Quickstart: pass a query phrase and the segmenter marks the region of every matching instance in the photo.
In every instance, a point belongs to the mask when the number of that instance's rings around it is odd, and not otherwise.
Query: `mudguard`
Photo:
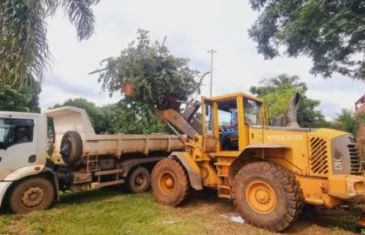
[[[193,159],[190,158],[186,153],[182,152],[174,152],[168,157],[173,159],[178,160],[182,163],[188,174],[190,183],[192,187],[196,190],[201,190],[204,188],[203,187],[200,169]]]
[[[58,202],[60,200],[59,189],[59,185],[57,177],[53,170],[47,167],[46,168],[44,164],[39,164],[41,165],[35,165],[23,167],[16,170],[11,173],[4,178],[5,179],[0,182],[0,207],[2,203],[5,195],[9,188],[14,182],[27,177],[32,176],[38,175],[44,173],[51,173],[53,176],[53,182],[52,182],[55,188],[56,198]]]

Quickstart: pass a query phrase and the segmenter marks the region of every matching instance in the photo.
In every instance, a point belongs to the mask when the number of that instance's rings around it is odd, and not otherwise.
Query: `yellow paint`
[[[205,187],[216,188],[218,184],[217,171],[212,165],[210,165],[208,161],[203,161],[205,162],[198,162],[198,166],[200,170],[203,182],[203,184]]]
[[[159,180],[159,184],[158,184],[161,190],[164,194],[169,195],[173,193],[175,188],[175,182],[178,180],[173,176],[175,175],[168,173],[170,172],[165,172],[164,174],[160,176]]]
[[[265,182],[260,180],[256,180],[247,185],[245,195],[248,203],[252,209],[261,214],[268,214],[274,210],[276,206],[277,202],[277,199],[275,191],[270,185]]]
[[[208,133],[206,125],[202,125],[203,135],[197,135],[195,139],[186,144],[187,150],[184,155],[190,165],[194,166],[192,170],[201,174],[204,186],[217,188],[219,197],[230,198],[230,186],[228,182],[228,174],[232,164],[239,164],[249,157],[255,158],[276,163],[293,172],[300,185],[306,203],[324,206],[330,208],[339,205],[344,201],[357,195],[365,194],[365,176],[333,175],[332,170],[332,162],[331,141],[337,137],[349,133],[327,129],[319,129],[314,131],[278,128],[269,128],[265,125],[253,127],[244,124],[244,97],[261,102],[261,100],[243,93],[234,93],[211,98],[202,97],[202,123],[206,123],[204,106],[207,102],[212,105],[213,133]],[[221,151],[220,146],[216,145],[216,152],[212,153],[204,152],[204,140],[213,134],[218,139],[219,137],[218,101],[236,100],[237,104],[239,138],[238,143],[239,147],[238,151]],[[246,197],[253,208],[261,214],[270,213],[277,201],[275,191],[268,185],[262,182],[254,182],[247,188]],[[310,142],[313,137],[323,139],[323,145],[328,150],[323,154],[316,156],[317,150],[312,148]],[[313,162],[319,156],[329,163],[327,168],[320,166],[326,170],[317,171]],[[260,111],[260,118],[264,124],[268,124],[267,108],[263,105]],[[249,145],[249,151],[245,151]],[[239,161],[234,162],[238,157]],[[165,180],[165,184],[170,183]]]

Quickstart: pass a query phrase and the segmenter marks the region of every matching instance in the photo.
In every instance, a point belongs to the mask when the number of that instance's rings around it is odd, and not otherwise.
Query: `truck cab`
[[[47,206],[54,200],[55,194],[54,185],[56,181],[55,177],[47,167],[47,117],[43,114],[15,112],[0,112],[0,207],[5,201],[10,204],[11,209],[25,212],[37,208],[41,208]]]

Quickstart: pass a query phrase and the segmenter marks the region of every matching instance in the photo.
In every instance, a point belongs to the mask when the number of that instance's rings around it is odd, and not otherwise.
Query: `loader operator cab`
[[[264,125],[264,120],[263,116],[264,112],[264,107],[262,102],[256,98],[241,93],[226,96],[211,98],[213,99],[203,98],[203,102],[205,110],[205,128],[206,134],[214,134],[219,139],[221,151],[238,151],[245,146],[248,145],[248,138],[244,136],[248,136],[248,129],[250,125]]]

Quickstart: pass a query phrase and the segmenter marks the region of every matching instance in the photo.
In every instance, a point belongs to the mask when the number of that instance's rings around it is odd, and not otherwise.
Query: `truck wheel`
[[[187,175],[183,167],[176,161],[172,159],[167,158],[159,161],[154,167],[152,172],[151,185],[154,196],[159,203],[175,207],[183,204],[188,195],[189,183]]]
[[[83,144],[82,139],[79,133],[74,131],[69,131],[64,134],[64,135],[61,141],[61,149],[60,153],[62,156],[63,161],[68,165],[76,165],[80,162],[83,151]]]
[[[9,203],[10,208],[14,213],[19,214],[24,214],[32,212],[37,210],[41,210],[48,209],[52,204],[54,200],[55,196],[54,188],[52,184],[45,178],[38,177],[36,178],[30,178],[26,180],[22,181],[16,185],[10,196]]]
[[[297,218],[303,207],[303,196],[299,183],[295,178],[293,174],[286,169],[276,164],[267,162],[255,162],[244,166],[239,171],[235,177],[233,184],[233,190],[232,194],[235,207],[241,215],[250,224],[274,232],[279,232],[287,228]]]
[[[149,189],[151,180],[151,177],[149,171],[144,167],[138,167],[134,169],[128,178],[128,190],[133,193],[141,193],[145,192]]]

